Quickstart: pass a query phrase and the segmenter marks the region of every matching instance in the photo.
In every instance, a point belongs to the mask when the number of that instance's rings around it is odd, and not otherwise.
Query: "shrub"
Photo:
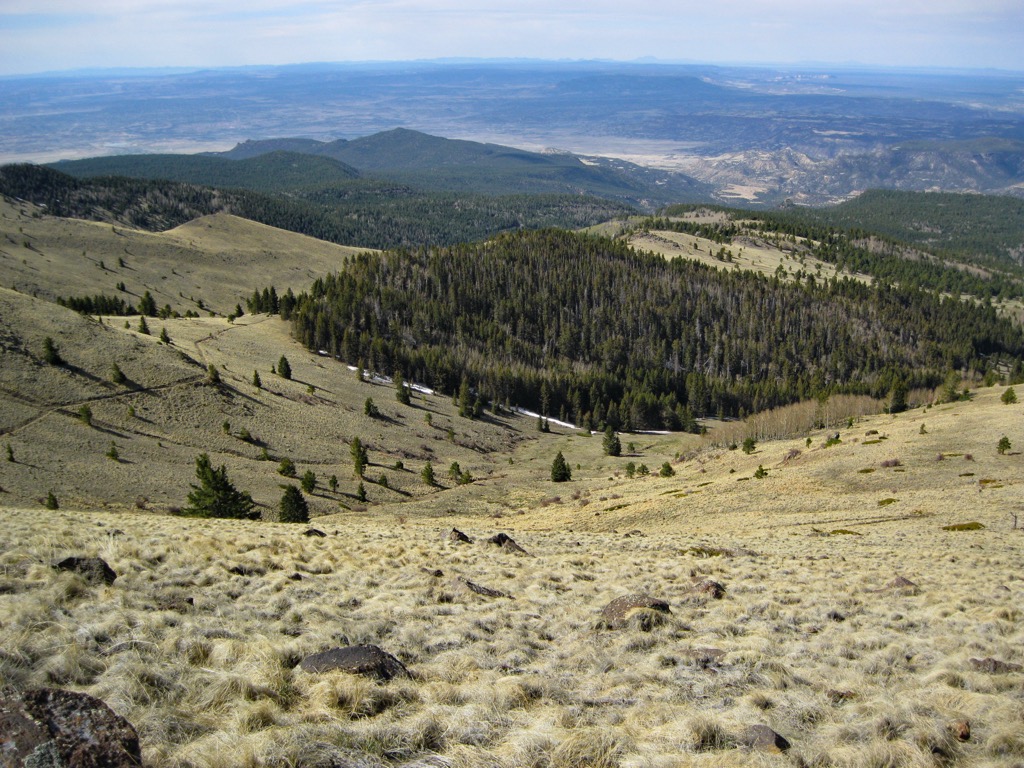
[[[209,363],[207,371],[207,381],[211,384],[216,385],[221,383],[221,378],[217,369],[213,363]]]
[[[376,418],[380,416],[379,410],[374,403],[372,398],[368,397],[364,403],[364,415],[372,418]]]
[[[112,364],[111,373],[111,381],[115,384],[121,385],[127,381],[127,378],[116,362]]]
[[[571,470],[560,450],[553,461],[551,468],[551,480],[554,482],[565,482],[571,480]]]
[[[49,491],[47,496],[44,502],[44,508],[51,510],[55,510],[59,509],[59,504],[57,499],[52,491]]]
[[[289,523],[307,523],[309,520],[309,514],[308,505],[301,491],[295,486],[289,485],[285,487],[284,493],[280,502],[280,511],[279,518],[280,522]]]
[[[768,471],[764,469],[762,465],[759,465],[757,469],[754,473],[753,477],[757,479],[763,479],[768,476]]]
[[[15,457],[13,449],[11,445],[7,443],[5,448],[6,458],[8,462],[13,463],[15,462]]]
[[[628,478],[634,478],[636,471],[636,466],[634,462],[630,461],[625,467],[625,471]]]
[[[280,463],[278,470],[279,474],[285,477],[296,477],[296,469],[293,461],[289,458],[285,456]]]
[[[113,440],[112,442],[111,440],[110,447],[105,455],[109,458],[114,461],[119,461],[119,453]]]
[[[747,437],[742,444],[742,449],[745,454],[749,455],[753,453],[756,447],[756,443],[753,437]]]
[[[1004,435],[1000,439],[997,444],[997,451],[1000,455],[1004,454],[1012,448],[1012,445],[1008,437]]]
[[[649,475],[650,471],[646,464],[641,463],[636,470],[638,475],[643,477]]]
[[[1001,397],[1001,402],[1008,405],[1017,403],[1018,401],[1014,388],[1011,386],[1006,389],[1003,393]]]
[[[670,477],[676,475],[675,471],[671,465],[667,460],[662,465],[659,471],[659,475],[662,477]]]
[[[891,459],[887,459],[882,461],[880,465],[881,467],[886,468],[898,467],[902,465],[901,461],[897,458],[893,458]]]
[[[88,426],[92,426],[92,420],[93,416],[91,408],[88,404],[83,404],[78,411],[78,416],[81,421]]]

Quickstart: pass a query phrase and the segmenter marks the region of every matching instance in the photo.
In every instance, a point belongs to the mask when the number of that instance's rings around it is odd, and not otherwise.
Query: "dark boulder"
[[[374,645],[358,645],[335,648],[308,656],[299,664],[305,672],[320,673],[337,670],[384,680],[389,680],[396,677],[409,677],[408,669],[398,659]]]
[[[455,528],[452,529],[447,536],[448,540],[457,543],[472,543],[472,540],[469,536]]]
[[[19,693],[8,692],[0,696],[0,766],[64,766],[68,768],[125,768],[129,766],[142,766],[141,751],[137,733],[129,722],[115,713],[103,702],[86,694],[58,689],[35,689]]]
[[[97,585],[101,584],[110,585],[116,580],[117,574],[104,560],[98,557],[85,557],[71,556],[61,561],[54,566],[58,570],[76,573],[82,576],[87,582]]]
[[[504,598],[515,599],[510,595],[498,590],[483,586],[463,577],[456,577],[455,584],[456,587],[465,589],[482,596],[494,598]]]
[[[324,538],[326,535],[323,531],[314,528],[310,528],[304,531],[302,535],[308,537]]]

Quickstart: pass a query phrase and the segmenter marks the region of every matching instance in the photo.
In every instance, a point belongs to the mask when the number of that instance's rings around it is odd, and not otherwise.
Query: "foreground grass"
[[[100,697],[139,728],[147,764],[160,766],[397,764],[423,755],[441,755],[454,765],[561,766],[608,765],[1019,765],[1023,757],[1021,672],[986,673],[969,664],[972,656],[1024,663],[1020,530],[944,532],[929,518],[874,525],[865,535],[830,535],[808,529],[769,537],[722,529],[714,542],[681,531],[647,534],[511,531],[533,557],[516,556],[485,542],[503,521],[457,520],[476,541],[459,545],[445,540],[446,526],[360,518],[316,520],[327,538],[303,537],[304,526],[178,519],[149,515],[13,510],[0,511],[0,678],[5,686],[68,686]],[[338,673],[311,676],[296,667],[304,656],[338,644],[376,643],[406,662],[414,678],[381,683]],[[648,631],[639,620],[619,630],[601,629],[597,614],[610,599],[637,591],[668,600],[673,613]],[[121,576],[111,587],[94,587],[49,565],[69,553],[102,555]],[[751,751],[737,741],[745,726],[767,723],[794,744],[785,756]],[[507,593],[511,598],[482,598],[457,586],[459,576]],[[720,601],[691,592],[694,581],[711,578],[727,587]],[[969,720],[971,739],[958,742],[949,724]],[[887,588],[897,573],[917,583],[917,589]],[[710,543],[746,552],[709,558]]]

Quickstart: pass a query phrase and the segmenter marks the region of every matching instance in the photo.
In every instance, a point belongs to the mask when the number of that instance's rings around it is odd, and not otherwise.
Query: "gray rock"
[[[741,735],[739,740],[743,744],[753,749],[765,752],[780,753],[787,751],[791,746],[789,741],[768,726],[759,724],[749,726]]]
[[[299,664],[305,672],[320,673],[337,670],[384,680],[389,680],[395,677],[409,677],[409,671],[398,659],[374,645],[358,645],[335,648],[308,656]]]
[[[33,766],[40,768],[125,768],[142,765],[138,736],[133,726],[99,700],[86,694],[58,689],[33,689],[21,693],[7,692],[0,696],[0,768]]]
[[[454,586],[466,589],[472,592],[486,597],[497,598],[504,598],[515,599],[510,595],[498,590],[483,586],[463,577],[456,577]]]
[[[614,599],[601,610],[601,620],[604,625],[611,628],[618,628],[626,625],[632,616],[644,612],[653,612],[665,614],[671,614],[669,604],[665,601],[642,594],[631,594]]]

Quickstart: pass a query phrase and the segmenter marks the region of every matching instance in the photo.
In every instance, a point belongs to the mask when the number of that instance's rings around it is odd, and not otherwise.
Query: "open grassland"
[[[203,217],[166,232],[154,233],[94,222],[45,216],[36,206],[0,198],[0,286],[53,301],[60,297],[103,295],[119,297],[134,305],[149,290],[160,308],[166,305],[182,314],[189,310],[206,315],[209,309],[226,316],[255,289],[273,285],[280,291],[305,289],[317,277],[339,268],[346,258],[362,249],[343,247],[224,214]],[[118,283],[124,283],[125,291],[117,290]]]

